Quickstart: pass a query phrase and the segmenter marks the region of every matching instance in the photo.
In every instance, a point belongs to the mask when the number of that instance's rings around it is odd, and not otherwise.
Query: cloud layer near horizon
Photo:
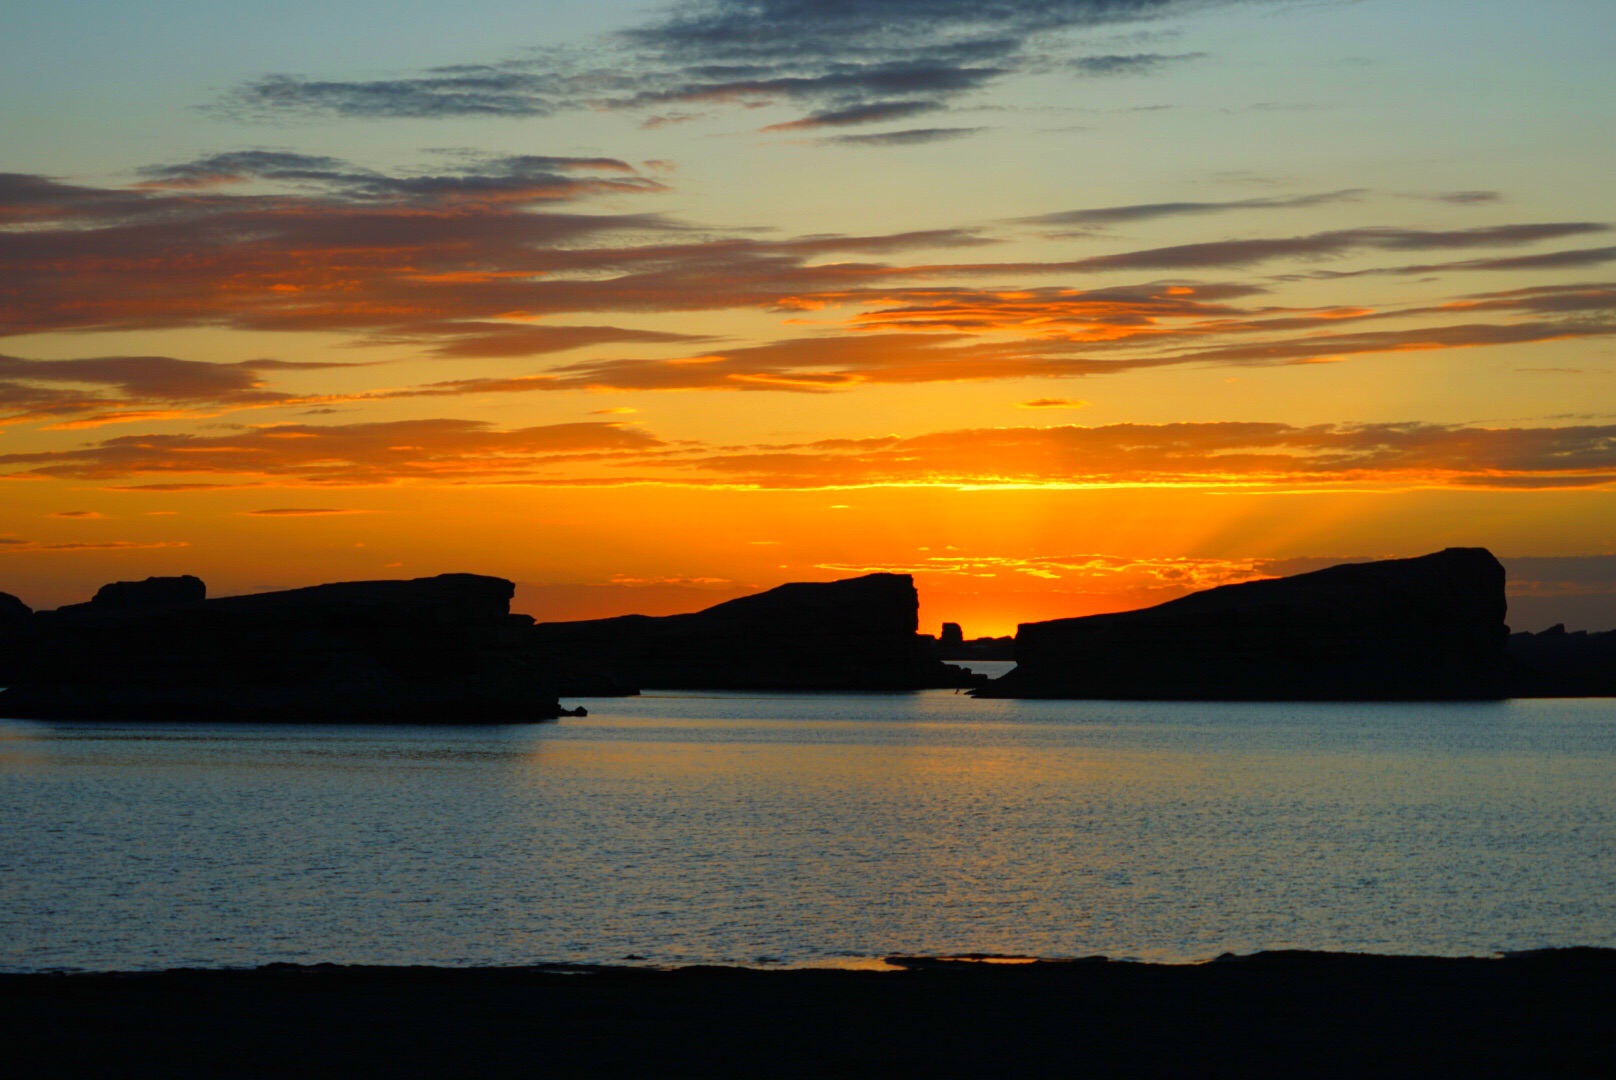
[[[1488,428],[1414,423],[1294,426],[1278,423],[1193,423],[964,429],[927,434],[722,447],[670,442],[638,427],[609,422],[584,422],[505,430],[473,420],[436,419],[331,425],[277,424],[212,434],[118,436],[70,449],[0,454],[0,477],[124,482],[120,490],[178,490],[230,481],[288,486],[356,486],[415,481],[450,483],[619,484],[644,483],[803,489],[894,485],[1115,485],[1288,488],[1350,485],[1521,489],[1584,488],[1616,484],[1616,425]]]

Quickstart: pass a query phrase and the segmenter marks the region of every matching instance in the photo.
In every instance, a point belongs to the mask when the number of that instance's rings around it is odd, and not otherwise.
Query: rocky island
[[[1516,633],[1509,636],[1506,655],[1509,662],[1512,697],[1616,697],[1616,629],[1603,632],[1567,631],[1562,623],[1537,633]]]
[[[1513,685],[1504,651],[1507,639],[1504,567],[1482,548],[1452,548],[1423,557],[1341,565],[1292,577],[1222,586],[1142,610],[1020,625],[1015,642],[1016,669],[976,692],[983,697],[1216,700],[1483,700],[1507,697]]]
[[[531,632],[537,651],[562,674],[562,692],[569,694],[631,693],[644,688],[888,691],[979,686],[986,680],[936,658],[933,640],[918,635],[918,595],[910,575],[879,573],[825,583],[797,582],[723,603],[699,612],[659,617],[635,615],[584,621],[538,623]]]
[[[114,583],[101,589],[90,602],[34,614],[9,595],[0,601],[0,636],[6,647],[0,666],[0,716],[23,719],[490,723],[539,721],[563,716],[551,673],[534,660],[524,635],[532,620],[508,611],[515,585],[507,580],[468,573],[410,580],[348,582],[209,600],[202,580],[189,576]]]
[[[931,640],[917,634],[918,596],[908,575],[880,574],[829,583],[792,583],[691,614],[538,624],[509,610],[515,586],[508,580],[467,573],[409,580],[347,582],[208,600],[204,582],[189,575],[108,584],[88,602],[35,613],[15,597],[0,593],[0,703],[0,716],[21,719],[490,723],[538,721],[565,715],[557,695],[625,695],[647,687],[721,689],[900,690],[975,687],[986,679],[937,660]]]
[[[1014,659],[1014,638],[1009,636],[966,639],[960,624],[952,622],[944,622],[940,636],[934,640],[937,657],[944,660],[1008,661]]]

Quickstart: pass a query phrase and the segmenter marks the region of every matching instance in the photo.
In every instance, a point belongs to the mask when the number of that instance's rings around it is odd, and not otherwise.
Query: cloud
[[[1161,54],[1153,53],[1094,55],[1075,58],[1069,62],[1070,69],[1083,76],[1134,76],[1155,74],[1166,68],[1205,58],[1207,54],[1198,52],[1179,54]]]
[[[165,189],[194,190],[250,183],[256,181],[296,185],[362,202],[369,200],[443,203],[557,200],[604,192],[661,191],[660,183],[638,175],[635,167],[621,160],[604,157],[564,157],[541,155],[472,155],[456,169],[402,176],[360,168],[337,158],[271,150],[248,150],[216,154],[186,162],[142,168],[139,173],[147,178],[140,188],[160,191]]]
[[[548,116],[563,107],[561,88],[551,75],[531,71],[503,70],[490,66],[460,70],[431,69],[423,75],[393,80],[349,81],[313,80],[290,74],[270,74],[244,83],[209,110],[227,119],[277,119],[289,116],[332,115],[369,118],[522,117]]]
[[[44,543],[36,540],[0,540],[0,554],[23,553],[61,553],[85,551],[108,552],[190,547],[190,543],[183,541],[143,542],[127,541],[77,542]]]
[[[1492,226],[1453,230],[1431,230],[1382,227],[1343,229],[1290,237],[1229,240],[1177,245],[1082,259],[1067,264],[1072,270],[1095,271],[1134,270],[1197,270],[1246,267],[1280,259],[1314,259],[1338,257],[1359,251],[1458,250],[1473,248],[1520,246],[1555,239],[1608,231],[1611,226],[1594,222],[1556,222]]]
[[[860,237],[824,236],[783,239],[713,236],[650,214],[597,214],[552,206],[633,179],[583,170],[531,187],[532,175],[508,184],[515,173],[393,178],[357,188],[346,179],[323,180],[316,190],[278,193],[85,188],[40,178],[0,178],[0,216],[26,225],[6,232],[0,270],[9,287],[0,300],[0,333],[222,326],[253,330],[366,332],[464,341],[449,352],[510,355],[605,341],[676,341],[640,330],[531,328],[541,316],[594,311],[670,311],[762,306],[868,272],[845,257],[988,244],[974,229],[949,229]],[[636,181],[623,190],[639,193],[652,189]]]
[[[367,510],[321,507],[315,508],[273,508],[243,511],[243,516],[287,517],[346,515],[364,514],[373,512]]]
[[[1604,265],[1616,261],[1616,246],[1599,248],[1566,250],[1532,255],[1457,261],[1453,262],[1420,264],[1364,270],[1351,275],[1338,274],[1329,276],[1356,276],[1369,274],[1422,275],[1448,272],[1565,270]]]
[[[1558,596],[1575,595],[1616,595],[1616,553],[1578,556],[1532,557],[1512,557],[1507,560],[1510,577],[1509,587],[1512,595]]]
[[[646,344],[689,343],[712,340],[701,335],[600,326],[536,324],[467,320],[444,321],[402,325],[370,336],[366,344],[426,344],[433,355],[452,358],[489,358],[543,355],[607,344],[642,343]]]
[[[244,82],[210,109],[232,119],[269,120],[338,116],[364,118],[533,117],[586,108],[639,109],[684,104],[818,104],[803,124],[817,127],[814,117],[900,105],[898,99],[919,94],[933,99],[962,95],[1018,74],[1059,69],[1084,77],[1147,76],[1202,55],[1145,53],[1071,56],[1077,36],[1099,28],[1150,21],[1208,9],[1238,6],[1234,0],[1001,0],[987,4],[948,0],[848,0],[830,5],[809,0],[677,0],[646,20],[578,48],[548,48],[536,57],[501,62],[444,66],[390,79],[347,81],[274,73]],[[648,124],[687,120],[688,112],[654,114]]]
[[[1090,403],[1086,401],[1061,398],[1045,397],[1016,403],[1016,407],[1031,409],[1075,409],[1087,407]]]
[[[266,486],[263,482],[165,482],[160,483],[125,485],[110,485],[103,489],[108,491],[176,493],[202,491],[231,490]]]
[[[863,306],[850,320],[856,332],[824,334],[729,346],[667,358],[594,358],[558,364],[535,374],[476,376],[326,398],[345,402],[557,391],[675,391],[708,390],[826,393],[868,385],[1028,378],[1075,378],[1182,365],[1271,366],[1317,363],[1376,353],[1413,353],[1594,339],[1616,335],[1616,320],[1592,317],[1616,309],[1616,285],[1548,286],[1466,296],[1438,304],[1399,309],[1347,308],[1299,309],[1241,303],[1265,296],[1262,287],[1227,283],[1195,286],[1161,284],[1084,290],[1056,288],[1005,291],[933,288],[854,293],[836,298]],[[1372,329],[1357,324],[1424,320],[1444,318],[1441,324]],[[1493,322],[1473,321],[1481,315],[1503,317]]]
[[[885,437],[763,447],[663,462],[663,468],[697,468],[763,487],[809,487],[884,484],[936,484],[1177,485],[1234,487],[1372,485],[1532,488],[1575,488],[1616,483],[1616,426],[1496,429],[1412,423],[1296,427],[1277,423],[1182,423],[958,430],[911,437]]]
[[[49,477],[100,480],[163,476],[273,479],[285,483],[341,485],[386,483],[407,479],[428,479],[444,482],[526,475],[565,465],[573,468],[624,453],[643,459],[667,445],[644,431],[607,422],[587,422],[502,430],[481,422],[443,419],[399,421],[326,426],[278,424],[221,435],[141,435],[112,438],[70,450],[0,454],[0,471],[11,477]],[[198,483],[186,480],[162,484],[160,490],[193,490]]]
[[[823,143],[857,147],[870,147],[926,144],[949,141],[969,137],[986,129],[980,127],[957,127],[953,128],[931,128],[911,129],[880,133],[828,137],[818,141]]]
[[[104,516],[96,511],[78,510],[76,511],[60,511],[48,515],[52,517],[79,519],[100,519]]]
[[[264,389],[264,372],[321,370],[358,366],[350,364],[259,360],[220,364],[157,356],[111,356],[74,359],[40,360],[0,355],[0,422],[51,421],[58,428],[87,427],[110,423],[199,415],[221,408],[263,407],[297,400],[291,395]]]
[[[9,477],[108,480],[170,476],[293,486],[353,486],[411,481],[440,484],[497,483],[588,485],[646,483],[800,489],[890,485],[1190,486],[1219,488],[1440,487],[1529,491],[1605,487],[1616,484],[1616,425],[1494,428],[1416,423],[1293,425],[1278,423],[1196,423],[987,428],[730,447],[668,443],[639,428],[596,422],[507,430],[472,421],[440,419],[332,426],[276,425],[220,435],[138,435],[105,440],[70,449],[0,455],[0,471]]]
[[[935,101],[889,101],[868,103],[815,112],[797,120],[770,125],[760,130],[767,132],[775,132],[809,130],[830,127],[841,127],[898,120],[945,109],[946,105]]]
[[[1488,190],[1461,190],[1437,193],[1428,197],[1435,200],[1456,205],[1476,205],[1501,201],[1503,197],[1500,192]]]
[[[379,398],[572,390],[663,391],[680,390],[780,391],[822,394],[864,385],[975,381],[1035,377],[1073,378],[1183,365],[1271,366],[1315,363],[1377,353],[1411,353],[1589,339],[1616,335],[1616,322],[1540,320],[1505,323],[1464,323],[1383,331],[1319,332],[1334,319],[1316,316],[1282,323],[1311,323],[1314,332],[1239,343],[1195,344],[1201,339],[1221,336],[1215,331],[1096,325],[1086,334],[1040,340],[998,341],[960,333],[874,333],[789,339],[669,359],[608,359],[562,365],[536,375],[453,380],[368,395]],[[1252,328],[1237,325],[1219,329],[1235,334]]]
[[[1077,376],[1187,364],[1263,365],[1311,362],[1360,355],[1588,339],[1610,335],[1613,286],[1559,284],[1384,307],[1284,307],[1273,300],[1274,281],[1197,280],[1256,265],[1431,250],[1483,255],[1446,266],[1560,269],[1590,261],[1587,252],[1497,255],[1498,251],[1609,230],[1598,222],[1526,222],[1457,229],[1368,226],[1282,237],[1241,237],[1043,261],[964,261],[958,256],[998,242],[981,228],[963,226],[885,234],[792,236],[708,230],[653,214],[596,213],[572,204],[595,193],[647,193],[630,165],[611,157],[462,157],[453,169],[383,175],[333,159],[278,151],[243,151],[149,170],[145,186],[102,189],[36,177],[0,177],[0,218],[10,222],[0,254],[0,333],[208,328],[344,333],[352,344],[410,348],[439,359],[558,358],[529,369],[338,393],[298,393],[271,383],[333,366],[267,359],[214,364],[162,356],[108,356],[50,360],[0,356],[0,419],[66,428],[172,419],[281,406],[330,408],[369,400],[565,390],[766,390],[824,392],[865,384]],[[766,312],[819,327],[804,336],[731,342],[696,333],[611,324],[627,317],[728,309]],[[1352,189],[1271,199],[1101,207],[1039,216],[1036,223],[1089,225],[1349,200]],[[1101,287],[1029,285],[1028,278],[1128,274],[1149,280]],[[1406,272],[1361,266],[1311,275]]]
[[[1342,202],[1355,201],[1365,193],[1365,189],[1353,189],[1286,197],[1257,198],[1217,202],[1174,202],[1130,205],[1066,211],[1013,219],[1015,223],[1075,227],[1116,225],[1172,217],[1209,215],[1251,210],[1308,208]]]

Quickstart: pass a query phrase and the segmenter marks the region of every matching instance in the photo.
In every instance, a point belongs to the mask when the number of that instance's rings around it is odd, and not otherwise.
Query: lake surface
[[[1466,955],[1573,943],[1616,947],[1616,702],[1532,701],[1479,705],[1196,704],[980,701],[941,690],[904,696],[662,692],[629,699],[584,699],[592,715],[547,725],[463,728],[144,725],[0,723],[0,968],[11,970],[243,966],[275,961],[455,965],[581,962],[856,964],[888,954],[989,953],[1186,960],[1280,946]]]

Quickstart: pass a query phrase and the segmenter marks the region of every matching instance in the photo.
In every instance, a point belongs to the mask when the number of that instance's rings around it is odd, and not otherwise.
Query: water
[[[1185,960],[1279,946],[1466,955],[1569,944],[1616,945],[1616,702],[1551,701],[1450,705],[1195,704],[980,701],[943,691],[908,695],[649,694],[643,698],[587,700],[592,716],[547,725],[446,729],[0,723],[0,968],[11,970],[240,966],[274,961],[459,965],[607,961],[851,964],[888,954],[991,953]]]

